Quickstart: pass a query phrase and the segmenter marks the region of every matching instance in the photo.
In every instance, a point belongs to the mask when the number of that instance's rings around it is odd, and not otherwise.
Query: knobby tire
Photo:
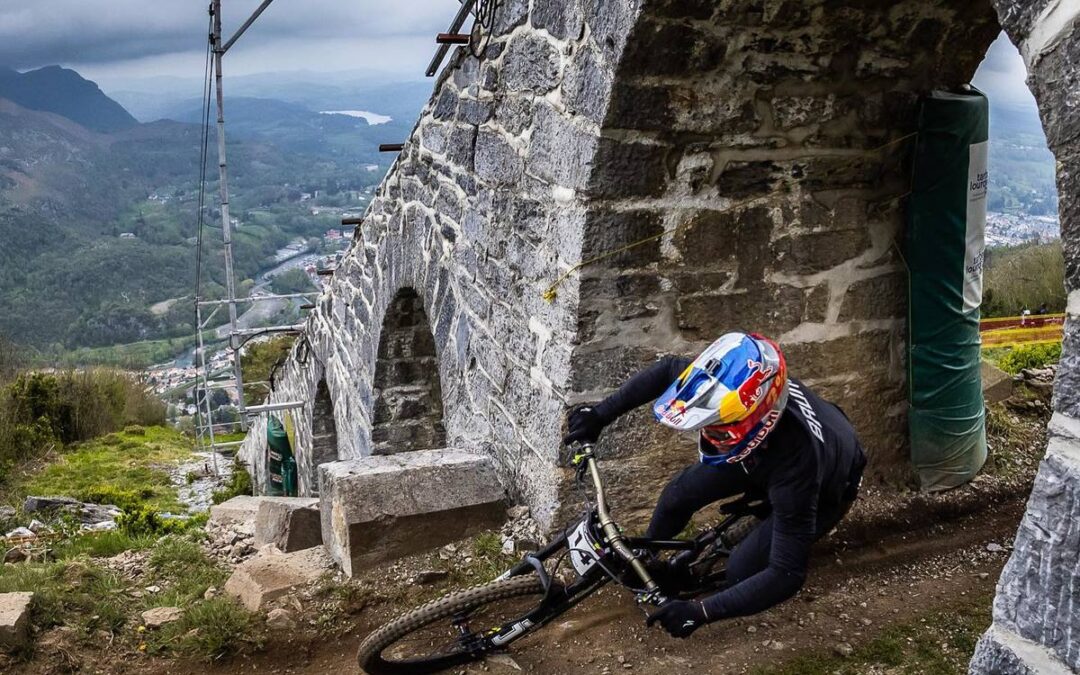
[[[449,619],[462,612],[473,610],[487,604],[530,595],[537,595],[538,602],[544,591],[540,579],[532,574],[493,581],[489,583],[449,594],[408,612],[379,628],[365,639],[358,650],[358,661],[361,669],[370,675],[420,675],[435,672],[481,659],[485,654],[465,651],[400,662],[388,661],[383,658],[383,651],[406,636],[439,620]]]

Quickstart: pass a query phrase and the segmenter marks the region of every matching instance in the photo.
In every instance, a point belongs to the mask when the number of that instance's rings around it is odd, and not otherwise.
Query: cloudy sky
[[[201,78],[208,23],[208,0],[0,0],[0,64],[24,70],[57,63],[74,68],[87,77],[105,82],[160,75]],[[230,53],[226,72],[237,75],[290,70],[334,71],[368,69],[419,76],[435,49],[434,35],[448,28],[456,4],[450,0],[276,0]],[[228,36],[259,6],[261,0],[223,0],[224,33]]]
[[[73,68],[109,89],[129,80],[162,75],[201,79],[208,19],[208,0],[0,0],[0,64],[24,70],[57,63]],[[226,73],[236,75],[297,70],[330,72],[356,69],[375,70],[418,79],[434,50],[433,34],[447,29],[456,5],[452,0],[276,0],[229,55]],[[1024,82],[1024,65],[1007,39],[998,38],[975,81],[1001,102],[1030,104],[1031,100]],[[223,0],[227,36],[258,6],[260,0]]]

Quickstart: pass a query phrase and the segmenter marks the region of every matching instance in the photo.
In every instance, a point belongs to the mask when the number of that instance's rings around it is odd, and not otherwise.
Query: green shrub
[[[154,490],[147,488],[143,488],[127,490],[119,488],[115,485],[103,484],[75,491],[77,500],[91,503],[113,505],[125,511],[141,508],[145,501],[155,496]]]
[[[1061,354],[1061,343],[1044,343],[1040,344],[1022,345],[1013,348],[998,358],[997,363],[998,367],[1011,374],[1016,374],[1027,368],[1042,368],[1060,360]]]
[[[0,480],[7,475],[7,469],[15,462],[39,455],[53,448],[99,437],[131,424],[135,436],[144,425],[162,425],[165,419],[165,405],[128,374],[104,369],[55,373],[24,372],[0,387],[0,472]],[[118,437],[109,436],[109,445],[121,442]]]
[[[205,519],[191,518],[165,518],[156,510],[146,507],[123,512],[116,520],[118,529],[124,534],[130,537],[141,537],[180,534],[205,524]]]
[[[228,483],[220,490],[215,491],[212,495],[212,502],[215,504],[220,504],[234,497],[253,494],[252,478],[244,465],[237,460],[233,467],[233,472]]]

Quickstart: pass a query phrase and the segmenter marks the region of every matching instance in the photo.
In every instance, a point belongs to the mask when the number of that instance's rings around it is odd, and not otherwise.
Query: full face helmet
[[[702,462],[715,465],[740,462],[763,442],[783,414],[788,397],[788,381],[785,361],[782,352],[774,341],[757,334],[729,333],[718,339],[696,358],[692,363],[653,405],[654,416],[663,424],[679,431],[701,431],[699,446]]]

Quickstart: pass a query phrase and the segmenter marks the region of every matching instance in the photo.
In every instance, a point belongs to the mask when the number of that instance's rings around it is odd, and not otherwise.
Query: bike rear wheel
[[[535,609],[544,595],[543,585],[536,575],[531,574],[499,580],[454,593],[410,611],[380,628],[367,637],[361,645],[357,657],[361,669],[370,675],[415,675],[435,672],[481,659],[494,648],[486,638]]]

